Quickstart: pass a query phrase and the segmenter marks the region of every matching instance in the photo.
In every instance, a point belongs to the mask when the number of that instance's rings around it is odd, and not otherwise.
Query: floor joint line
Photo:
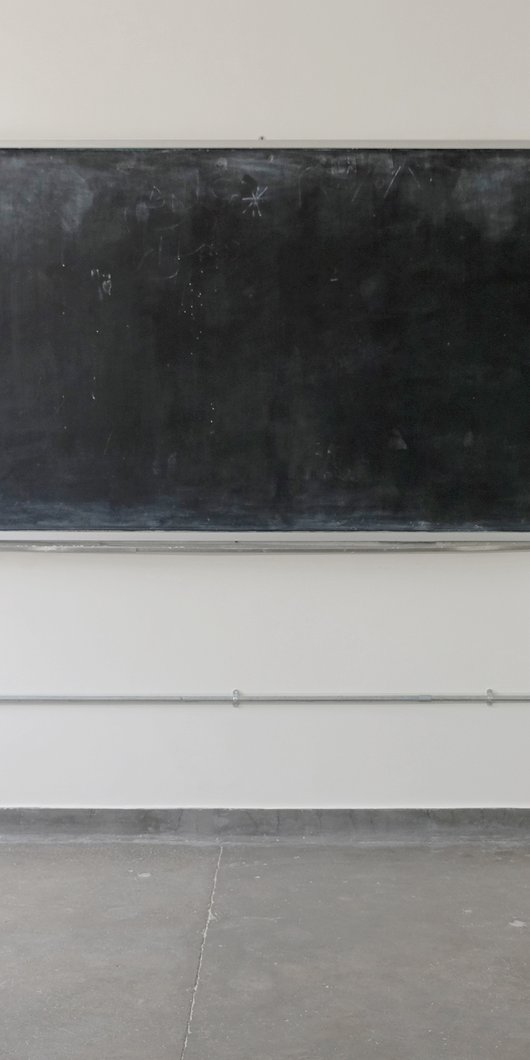
[[[187,1047],[191,1032],[195,1006],[200,980],[208,930],[211,922],[214,917],[213,912],[217,883],[223,850],[223,845],[221,845],[215,869],[205,923],[202,934],[199,956],[190,1004],[185,1035],[179,1060],[183,1060]]]

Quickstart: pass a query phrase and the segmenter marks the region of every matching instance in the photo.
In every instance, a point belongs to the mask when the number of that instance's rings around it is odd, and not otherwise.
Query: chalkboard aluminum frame
[[[496,532],[485,531],[427,532],[416,530],[394,533],[387,531],[327,531],[249,531],[233,533],[222,531],[131,531],[0,531],[0,552],[175,553],[206,554],[225,553],[275,553],[279,554],[378,553],[517,552],[530,551],[530,533]],[[122,149],[133,148],[194,149],[209,148],[250,150],[265,146],[272,149],[437,149],[530,150],[529,140],[275,140],[260,136],[254,140],[1,140],[0,149]]]

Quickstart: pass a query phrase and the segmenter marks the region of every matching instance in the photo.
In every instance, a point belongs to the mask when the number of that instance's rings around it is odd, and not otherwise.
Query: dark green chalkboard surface
[[[0,529],[113,530],[530,530],[530,151],[487,149],[260,149],[3,149],[0,153]]]

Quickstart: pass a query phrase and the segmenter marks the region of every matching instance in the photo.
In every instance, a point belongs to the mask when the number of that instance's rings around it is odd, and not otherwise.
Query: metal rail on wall
[[[149,539],[135,538],[132,534],[130,538],[66,537],[50,538],[0,537],[0,552],[87,553],[135,553],[162,554],[166,553],[199,554],[315,554],[384,553],[521,552],[530,551],[530,535],[520,538],[471,538],[463,537],[451,539],[387,539],[318,538],[314,540],[296,537],[292,540],[285,539],[243,537],[235,539],[163,539],[156,537]]]
[[[94,536],[87,537],[73,536],[55,537],[0,537],[0,552],[193,554],[197,555],[240,554],[452,553],[530,552],[530,535],[482,538],[462,536],[453,538],[363,539],[334,536],[328,538],[243,536],[229,539],[219,537],[176,539],[121,537],[113,538]],[[490,689],[477,693],[266,693],[251,694],[234,689],[231,693],[137,694],[34,694],[0,693],[0,704],[52,705],[69,704],[86,705],[97,704],[120,705],[148,704],[173,706],[193,704],[236,707],[258,705],[393,705],[482,704],[486,705],[530,703],[530,693],[500,693]]]
[[[230,694],[144,694],[118,695],[112,694],[72,695],[0,694],[0,704],[49,705],[71,704],[86,705],[97,704],[120,705],[149,704],[168,705],[229,705],[235,708],[256,705],[393,705],[414,704],[418,705],[453,704],[482,704],[490,706],[502,704],[530,703],[530,693],[500,693],[488,688],[484,693],[443,693],[415,694],[391,693],[375,694],[367,693],[323,694],[285,693],[260,694],[244,693],[235,688]]]

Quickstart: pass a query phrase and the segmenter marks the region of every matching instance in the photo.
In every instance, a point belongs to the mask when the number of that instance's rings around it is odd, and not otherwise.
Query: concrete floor
[[[530,1055],[530,846],[478,844],[370,847],[265,843],[228,846],[122,842],[80,843],[7,843],[0,846],[0,1057],[5,1060],[227,1060],[527,1060]]]

